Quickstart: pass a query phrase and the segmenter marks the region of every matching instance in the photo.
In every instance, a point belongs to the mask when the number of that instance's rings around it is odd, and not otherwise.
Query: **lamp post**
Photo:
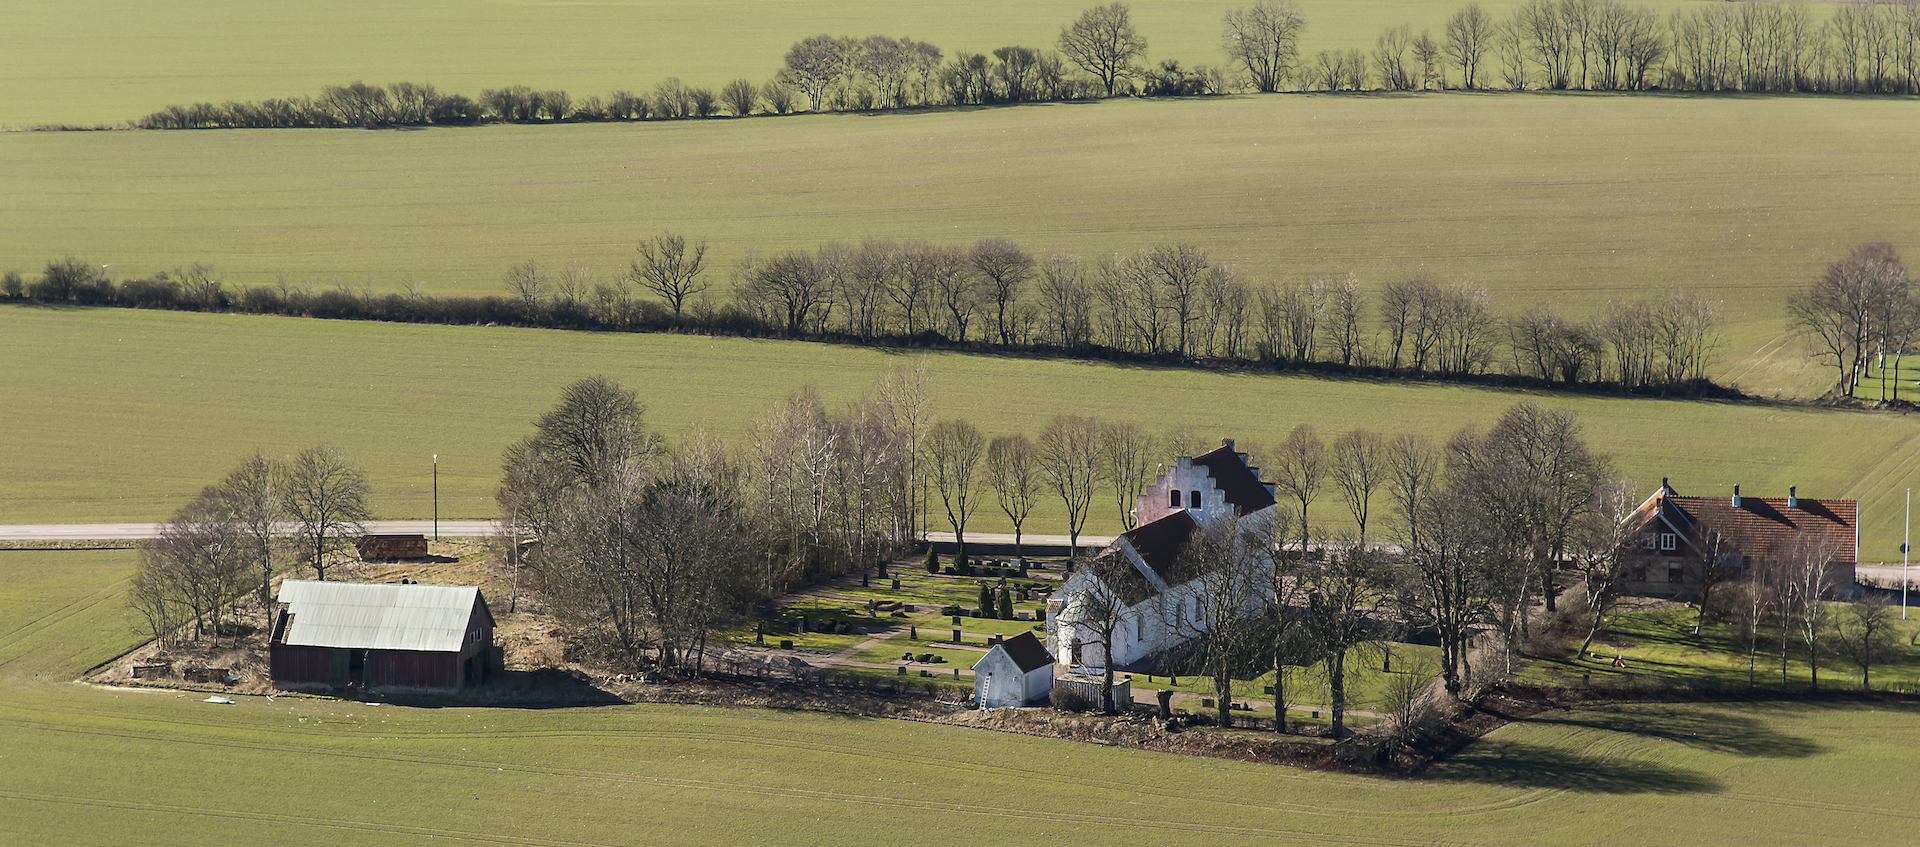
[[[1903,538],[1902,551],[1903,555],[1902,606],[1902,621],[1907,618],[1910,535],[1911,511],[1911,489],[1907,488],[1905,492],[1905,527],[1903,531]]]
[[[438,532],[437,493],[437,454],[433,454],[433,524],[434,538],[437,543],[440,540]]]

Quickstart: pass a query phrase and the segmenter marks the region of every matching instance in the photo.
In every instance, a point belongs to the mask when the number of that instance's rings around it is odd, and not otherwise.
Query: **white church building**
[[[1135,499],[1136,528],[1116,538],[1089,566],[1078,567],[1048,603],[1047,647],[1059,663],[1071,666],[1131,668],[1150,664],[1205,631],[1206,600],[1199,596],[1206,582],[1178,569],[1180,556],[1195,535],[1228,520],[1270,520],[1276,502],[1274,485],[1261,481],[1259,469],[1248,465],[1246,454],[1235,452],[1232,439],[1224,439],[1220,448],[1197,457],[1180,457]],[[1114,622],[1111,644],[1107,644],[1102,623]],[[1110,603],[1121,610],[1110,618],[1104,611]]]

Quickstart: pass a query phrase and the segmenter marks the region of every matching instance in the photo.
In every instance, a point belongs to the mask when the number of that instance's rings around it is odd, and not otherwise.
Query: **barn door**
[[[350,679],[351,658],[349,650],[334,648],[329,651],[330,659],[329,685],[335,688],[344,689],[348,686]]]

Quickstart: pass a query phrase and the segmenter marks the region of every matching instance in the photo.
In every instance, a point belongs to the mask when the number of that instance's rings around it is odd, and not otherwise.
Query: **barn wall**
[[[330,670],[331,652],[329,648],[272,644],[269,646],[270,674],[275,688],[289,689],[326,688],[330,686]]]
[[[367,663],[367,683],[371,686],[402,688],[458,690],[462,684],[460,654],[412,651],[376,651],[369,651]]]

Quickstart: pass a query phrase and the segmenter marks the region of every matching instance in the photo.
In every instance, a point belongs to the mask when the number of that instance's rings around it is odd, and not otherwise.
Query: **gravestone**
[[[1171,699],[1173,692],[1169,689],[1160,689],[1156,691],[1156,697],[1158,704],[1158,717],[1162,720],[1167,720],[1171,718]]]

